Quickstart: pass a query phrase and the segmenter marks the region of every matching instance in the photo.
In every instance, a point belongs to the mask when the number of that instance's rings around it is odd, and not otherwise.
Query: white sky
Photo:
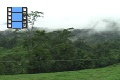
[[[40,18],[36,23],[35,26],[43,27],[52,29],[61,28],[67,28],[71,27],[78,28],[82,28],[86,26],[90,23],[101,19],[104,18],[110,18],[119,19],[120,17],[120,0],[0,0],[0,7],[1,5],[0,12],[0,30],[2,30],[7,29],[7,25],[2,25],[7,22],[7,7],[28,7],[28,11],[41,11],[45,13],[44,16],[44,18]]]

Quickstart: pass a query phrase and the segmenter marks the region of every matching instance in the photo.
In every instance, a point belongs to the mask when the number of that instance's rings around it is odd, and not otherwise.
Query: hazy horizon
[[[11,0],[11,2],[8,2],[8,0],[3,0],[5,1],[0,1],[2,8],[0,10],[2,11],[0,17],[1,17],[0,22],[0,30],[4,30],[7,29],[7,25],[5,25],[3,24],[7,22],[7,7],[28,7],[28,12],[33,11],[40,11],[45,13],[44,16],[44,18],[40,18],[36,21],[35,26],[40,27],[51,29],[55,29],[68,28],[72,27],[77,29],[93,27],[96,23],[99,23],[99,26],[98,24],[97,29],[104,29],[106,25],[108,24],[103,22],[103,19],[106,19],[115,21],[119,22],[120,18],[120,9],[119,11],[120,5],[120,1],[118,0],[83,0],[48,0],[43,0],[45,1],[39,0],[29,0],[24,1],[18,0]]]

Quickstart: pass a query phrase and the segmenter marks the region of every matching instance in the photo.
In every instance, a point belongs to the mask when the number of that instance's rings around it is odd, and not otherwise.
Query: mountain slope
[[[110,31],[102,31],[98,32],[92,29],[76,29],[72,31],[72,33],[74,36],[73,35],[72,40],[75,40],[79,38],[86,40],[84,41],[90,44],[99,43],[99,42],[108,41],[116,41],[120,40],[120,31],[114,31],[116,30]]]

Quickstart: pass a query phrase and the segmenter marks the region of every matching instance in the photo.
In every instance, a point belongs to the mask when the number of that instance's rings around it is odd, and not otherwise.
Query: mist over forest
[[[120,24],[118,20],[114,20],[104,19],[102,20],[94,22],[96,23],[91,23],[89,24],[90,28],[87,27],[83,29],[79,29],[79,28],[74,29],[74,27],[75,26],[62,29],[51,29],[40,27],[34,27],[30,29],[23,29],[25,30],[19,29],[8,29],[4,31],[0,31],[0,73],[1,75],[14,74],[27,74],[53,72],[70,71],[88,69],[98,68],[120,63]]]

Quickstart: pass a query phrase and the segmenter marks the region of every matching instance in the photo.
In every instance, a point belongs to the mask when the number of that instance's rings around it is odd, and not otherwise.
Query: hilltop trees
[[[34,30],[34,24],[37,18],[40,17],[39,12],[35,11],[37,12],[32,12],[29,16],[31,20],[30,21],[32,27],[26,31],[22,31],[22,32],[15,30],[17,31],[5,31],[0,33],[0,74],[13,74],[32,73],[52,72],[60,71],[79,70],[84,69],[102,67],[118,63],[120,62],[120,43],[119,39],[120,35],[116,33],[103,32],[103,33],[84,36],[79,36],[79,38],[71,40],[77,35],[78,36],[79,29],[77,32],[72,31],[73,28],[70,28],[62,30],[58,30],[51,32],[47,32],[44,30]],[[80,30],[80,34],[84,35],[85,31],[87,30]],[[44,14],[41,11],[40,14]],[[113,35],[109,35],[112,34],[113,33]]]
[[[106,66],[114,64],[120,62],[120,41],[115,39],[115,41],[110,40],[102,41],[101,39],[101,42],[93,44],[88,44],[85,39],[82,39],[80,38],[74,41],[72,41],[71,42],[70,37],[75,36],[70,32],[73,32],[66,29],[59,31],[47,32],[44,30],[38,30],[33,32],[30,38],[28,37],[29,38],[22,37],[24,33],[24,36],[29,35],[28,33],[24,32],[19,32],[18,31],[17,36],[21,38],[17,38],[15,46],[8,48],[4,47],[4,45],[1,45],[0,50],[0,74],[13,74],[32,73],[51,72],[61,71],[78,70],[89,68],[93,68]],[[0,35],[3,37],[1,43],[2,44],[6,39],[4,36],[5,35]],[[7,39],[12,39],[11,38],[11,37],[7,37]],[[13,37],[15,34],[17,33],[13,33]],[[28,40],[31,39],[31,42]]]

